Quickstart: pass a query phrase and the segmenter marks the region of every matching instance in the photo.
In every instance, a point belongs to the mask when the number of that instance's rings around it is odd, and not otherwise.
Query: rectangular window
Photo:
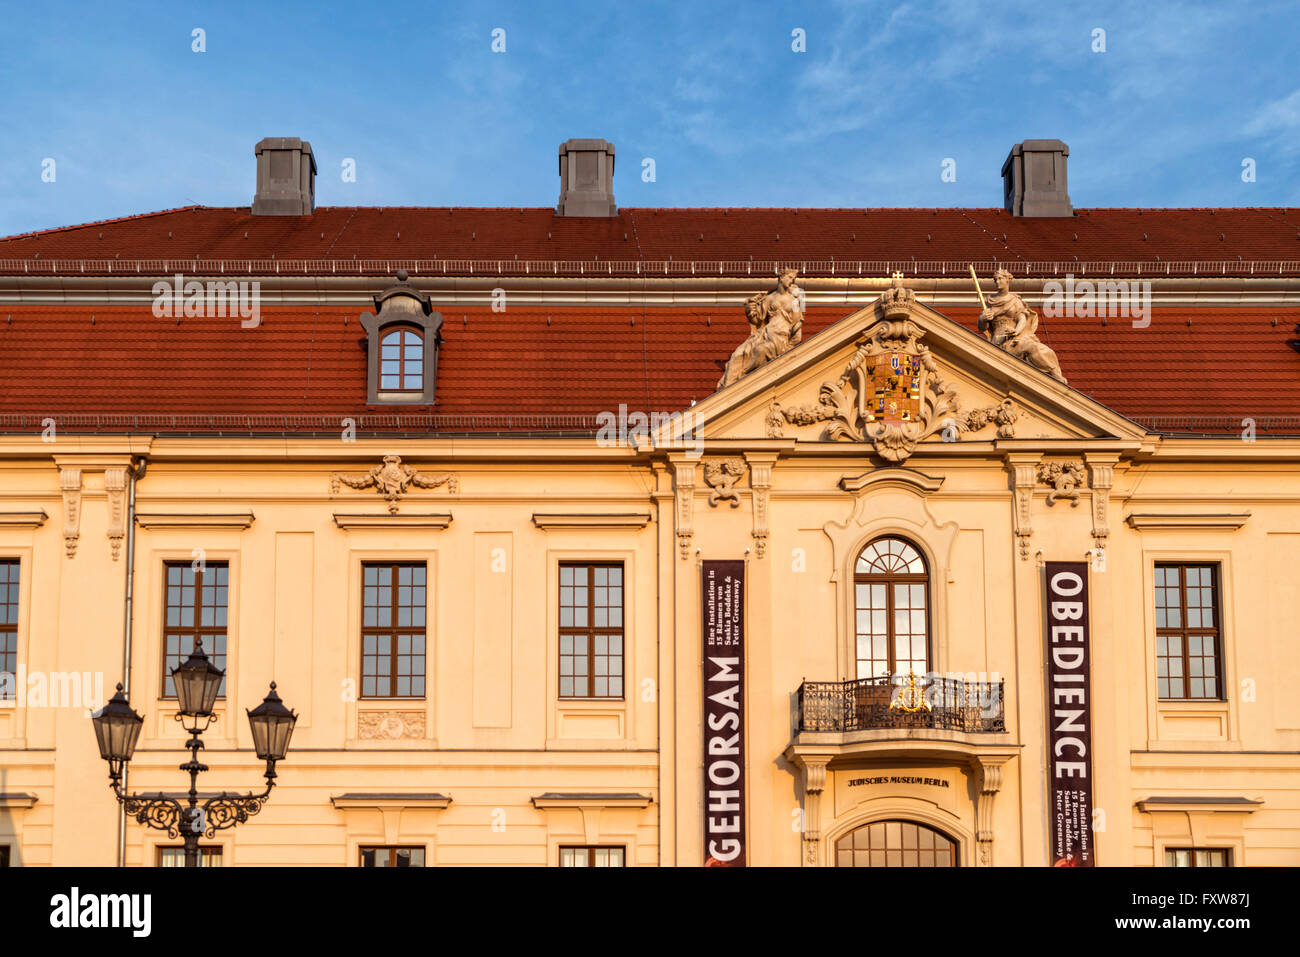
[[[564,698],[617,699],[623,698],[623,566],[619,564],[560,564],[559,639],[559,697]]]
[[[360,848],[361,867],[425,867],[425,848],[421,846],[408,847],[396,846],[372,846]]]
[[[1226,848],[1167,848],[1165,852],[1165,865],[1169,867],[1231,867],[1231,850]]]
[[[1217,565],[1166,564],[1155,566],[1155,596],[1158,698],[1165,699],[1221,700],[1223,694],[1218,607],[1219,608]]]
[[[424,564],[363,564],[362,679],[362,698],[423,698],[425,693],[426,592],[426,568]]]
[[[157,867],[185,867],[185,847],[167,846],[158,846],[157,851]],[[222,850],[221,846],[199,846],[199,867],[223,867]]]
[[[17,641],[20,564],[18,560],[0,560],[0,700],[16,698],[17,654]]]
[[[197,639],[215,667],[225,670],[227,662],[228,568],[227,562],[167,562],[165,566],[166,585],[165,590],[163,698],[175,698],[175,688],[170,672],[190,656]],[[224,698],[225,682],[223,678],[218,695]]]
[[[621,846],[561,846],[560,851],[560,867],[625,867],[625,848]]]
[[[11,850],[9,845],[0,845],[0,868],[6,868],[10,866],[10,858]]]

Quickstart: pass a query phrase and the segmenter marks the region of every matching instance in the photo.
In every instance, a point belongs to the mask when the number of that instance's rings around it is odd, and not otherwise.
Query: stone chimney
[[[1002,167],[1004,186],[1004,208],[1015,217],[1072,217],[1073,212],[1067,189],[1067,168],[1068,146],[1058,139],[1035,139],[1024,141],[1013,146]]]
[[[314,177],[317,169],[310,144],[296,137],[267,137],[256,144],[255,151],[257,162],[256,191],[251,211],[255,215],[308,215],[314,212]]]
[[[559,216],[612,217],[618,213],[612,186],[615,158],[615,146],[602,139],[570,139],[559,146],[558,158],[561,187],[557,210]]]

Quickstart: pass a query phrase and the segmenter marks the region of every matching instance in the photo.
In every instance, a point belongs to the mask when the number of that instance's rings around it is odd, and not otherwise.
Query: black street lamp
[[[210,769],[197,761],[198,751],[205,746],[199,737],[217,717],[213,709],[224,675],[205,655],[197,639],[191,657],[171,671],[180,708],[176,718],[191,736],[186,746],[190,751],[190,760],[178,768],[191,774],[187,805],[164,794],[128,794],[119,788],[123,770],[132,757],[144,718],[131,709],[120,683],[113,698],[92,717],[101,756],[108,762],[111,788],[124,809],[140,823],[184,839],[185,867],[199,866],[199,836],[212,837],[217,830],[234,827],[262,809],[276,781],[275,763],[285,757],[297,716],[282,704],[272,681],[268,695],[258,707],[247,712],[257,757],[266,761],[266,789],[258,794],[219,793],[198,806],[197,775]]]

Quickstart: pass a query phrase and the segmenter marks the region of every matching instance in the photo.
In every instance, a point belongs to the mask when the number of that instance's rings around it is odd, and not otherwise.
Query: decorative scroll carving
[[[909,318],[915,306],[915,294],[901,284],[901,274],[896,273],[891,287],[879,299],[876,306],[881,318],[857,341],[857,349],[837,383],[823,382],[816,403],[788,409],[773,401],[765,421],[768,437],[782,437],[784,423],[799,426],[828,423],[820,438],[831,441],[869,441],[878,455],[890,462],[900,463],[911,455],[920,441],[942,430],[944,441],[956,441],[959,435],[996,424],[1000,438],[1014,437],[1014,425],[1020,413],[1009,396],[994,406],[972,410],[962,415],[956,389],[944,382],[932,353],[921,341],[926,333]]]
[[[687,460],[674,462],[674,479],[676,527],[676,534],[680,556],[684,560],[689,558],[691,543],[693,535],[693,504],[695,485],[695,462]]]
[[[1073,508],[1079,505],[1080,490],[1085,484],[1086,476],[1082,462],[1072,461],[1070,462],[1048,462],[1040,465],[1037,474],[1040,481],[1053,487],[1047,496],[1048,506],[1054,504],[1056,500],[1064,498],[1070,500]]]
[[[1021,560],[1028,560],[1032,527],[1030,519],[1030,508],[1033,492],[1037,484],[1037,470],[1041,455],[1035,454],[1013,454],[1006,457],[1006,465],[1011,475],[1015,504],[1013,514],[1014,532],[1019,543]]]
[[[740,507],[739,493],[733,487],[745,473],[744,459],[733,457],[706,463],[704,467],[704,479],[711,489],[708,500],[711,507],[716,507],[722,501],[729,500],[732,508]]]
[[[770,527],[769,515],[772,469],[778,457],[776,453],[746,453],[745,457],[750,467],[750,483],[753,494],[753,526],[752,535],[755,542],[755,553],[757,558],[765,557]]]
[[[119,560],[121,546],[125,533],[125,513],[126,467],[111,467],[104,470],[108,504],[108,527],[107,534],[110,542],[113,561]]]
[[[359,737],[363,739],[421,739],[425,737],[426,725],[426,716],[424,712],[414,711],[369,711],[358,713]]]
[[[390,513],[397,514],[399,499],[409,486],[430,489],[446,484],[450,493],[458,492],[458,477],[452,473],[428,475],[402,463],[399,455],[385,455],[381,464],[362,475],[349,475],[335,472],[331,478],[331,493],[338,492],[340,483],[356,489],[373,488],[387,500]]]
[[[722,389],[793,348],[801,340],[803,316],[801,300],[803,292],[796,286],[797,270],[792,268],[780,270],[777,287],[772,292],[757,294],[746,301],[745,311],[751,330],[749,337],[737,347],[728,361],[717,388]]]
[[[1028,308],[1020,296],[1010,291],[1011,273],[1003,268],[994,273],[998,293],[989,297],[987,304],[978,317],[978,329],[993,344],[1062,382],[1066,382],[1055,352],[1036,338],[1038,314]]]
[[[62,467],[60,471],[60,485],[62,492],[65,511],[64,532],[66,555],[70,558],[75,556],[80,533],[81,495],[82,470],[78,468]]]

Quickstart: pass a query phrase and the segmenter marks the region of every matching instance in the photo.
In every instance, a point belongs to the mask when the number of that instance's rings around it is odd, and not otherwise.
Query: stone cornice
[[[446,529],[453,520],[451,513],[334,513],[333,518],[338,527],[345,530],[362,529],[390,529],[401,528]]]
[[[14,511],[0,512],[0,528],[37,528],[44,524],[48,517],[47,513],[43,510],[34,511]]]
[[[168,528],[212,528],[245,529],[251,526],[256,516],[250,511],[233,513],[136,513],[135,518],[136,524],[145,529]]]
[[[1144,531],[1155,528],[1220,528],[1233,532],[1242,527],[1251,516],[1251,512],[1133,512],[1124,518],[1129,527]]]
[[[1219,513],[1209,513],[1147,512],[1145,513],[1131,513],[1125,517],[1125,521],[1130,527],[1139,530],[1162,529],[1213,529],[1238,530],[1250,519],[1251,512]]]
[[[653,801],[649,795],[634,793],[602,793],[588,792],[566,793],[549,792],[531,798],[533,805],[539,809],[564,808],[614,808],[618,807],[645,808]]]
[[[652,269],[639,276],[588,275],[579,277],[497,276],[493,259],[491,274],[412,276],[410,285],[433,298],[436,306],[491,305],[493,288],[509,289],[511,301],[520,304],[666,306],[703,305],[740,308],[757,283],[773,276],[771,269],[745,276],[720,276],[703,268],[694,276],[654,277]],[[1157,306],[1271,307],[1300,306],[1300,278],[1227,276],[1168,277],[1152,273],[1164,264],[1145,264],[1144,275],[1098,274],[1096,263],[1071,263],[1078,280],[1103,281],[1139,279],[1152,282],[1152,303]],[[0,275],[0,305],[50,304],[96,306],[152,304],[154,281],[172,276],[177,270],[125,276]],[[210,269],[184,273],[188,278],[219,281],[259,281],[263,306],[321,304],[361,310],[372,306],[375,295],[392,284],[391,272],[375,276],[222,274]],[[812,307],[844,307],[848,312],[875,298],[889,286],[891,269],[882,269],[878,275],[809,275],[802,269],[799,283]],[[933,307],[978,306],[964,262],[955,264],[952,277],[907,276],[906,281],[923,304]],[[1044,282],[1064,280],[1065,270],[1055,277],[1017,278],[1012,285],[1032,309],[1042,306]],[[841,263],[838,268],[856,272],[856,263]],[[193,265],[189,261],[175,260],[173,266]]]
[[[331,796],[330,801],[335,808],[344,809],[359,808],[370,809],[403,808],[445,809],[452,801],[451,797],[438,793],[346,793]]]
[[[647,512],[629,512],[625,513],[534,513],[532,517],[533,523],[542,530],[573,528],[589,529],[602,528],[644,528],[651,520],[651,515]]]
[[[1135,802],[1135,807],[1144,812],[1223,812],[1252,813],[1265,802],[1241,797],[1223,797],[1205,796],[1183,797],[1153,797]]]

